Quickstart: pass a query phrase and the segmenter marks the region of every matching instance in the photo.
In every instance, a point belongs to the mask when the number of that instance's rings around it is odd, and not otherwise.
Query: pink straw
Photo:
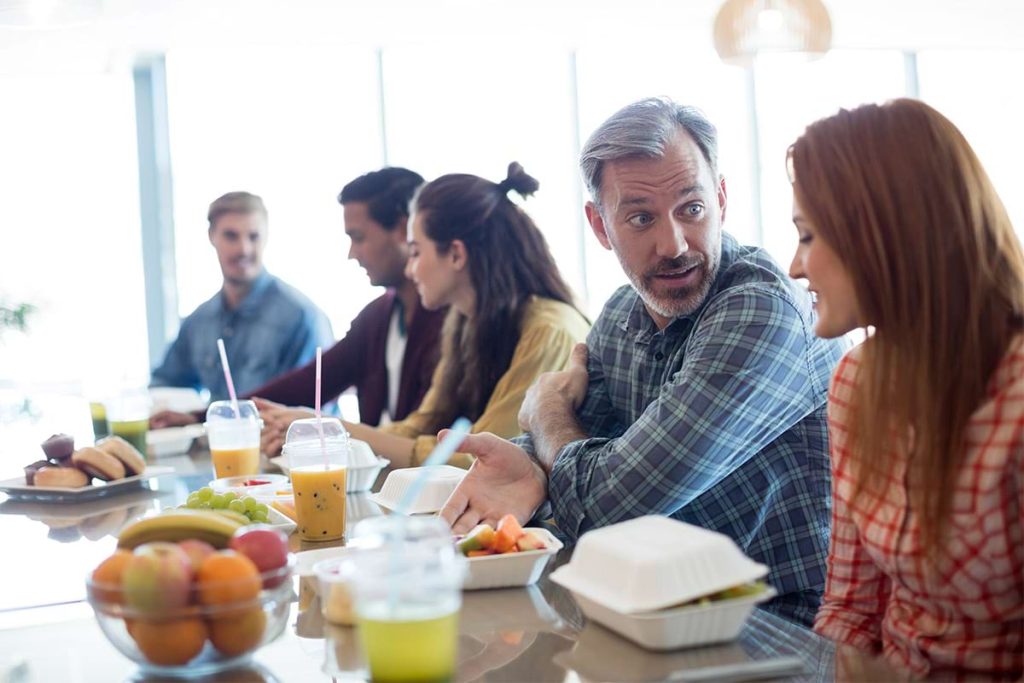
[[[327,454],[324,434],[321,416],[321,378],[322,356],[322,347],[318,346],[316,350],[316,377],[315,400],[315,411],[319,435],[324,462],[325,470],[329,468],[329,462]]]
[[[219,338],[217,341],[218,348],[227,385],[229,393],[236,419],[241,419],[236,392],[234,387],[223,339]]]

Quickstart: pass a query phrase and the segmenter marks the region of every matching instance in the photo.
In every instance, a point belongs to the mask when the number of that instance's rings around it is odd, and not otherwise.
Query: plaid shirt
[[[987,398],[968,421],[966,454],[954,488],[948,537],[934,563],[923,560],[918,517],[907,508],[906,459],[898,450],[890,453],[892,465],[883,497],[866,490],[853,501],[849,443],[849,410],[860,356],[859,347],[845,357],[836,372],[828,398],[834,479],[833,529],[825,597],[814,628],[830,638],[873,652],[881,651],[887,660],[918,675],[981,672],[1016,678],[1024,671],[1024,410],[1024,341],[1023,337],[1014,343],[993,375]]]
[[[762,249],[741,246],[724,233],[719,274],[700,308],[659,331],[632,286],[621,287],[608,302],[588,337],[588,392],[577,416],[588,438],[566,444],[558,454],[548,479],[551,513],[560,533],[572,540],[588,530],[647,514],[661,514],[727,534],[752,558],[769,566],[769,581],[781,595],[767,608],[809,626],[820,603],[829,530],[829,468],[825,406],[829,378],[843,351],[844,343],[817,339],[812,332],[812,309],[808,293],[791,281]],[[532,452],[528,436],[516,441]]]

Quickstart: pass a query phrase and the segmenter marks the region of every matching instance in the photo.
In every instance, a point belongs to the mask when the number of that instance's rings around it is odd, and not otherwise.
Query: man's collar
[[[723,231],[721,241],[721,254],[718,270],[716,277],[703,301],[693,312],[676,318],[666,326],[666,330],[676,323],[681,320],[695,320],[703,311],[707,304],[719,290],[724,279],[725,275],[736,259],[739,245],[735,238]],[[633,331],[639,335],[648,334],[655,334],[658,330],[657,326],[638,292],[634,289],[634,300],[632,305],[618,324],[619,328],[625,332]]]
[[[253,282],[248,293],[245,296],[234,311],[239,314],[246,315],[254,313],[259,313],[259,306],[262,304],[268,289],[273,282],[275,278],[269,274],[264,268]],[[218,299],[218,313],[225,312],[229,310],[226,304],[224,294],[222,289],[221,295]]]

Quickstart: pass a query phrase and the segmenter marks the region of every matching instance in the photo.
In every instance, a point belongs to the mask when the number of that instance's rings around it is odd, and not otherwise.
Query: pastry
[[[119,436],[110,436],[97,442],[96,447],[121,461],[126,471],[126,476],[134,476],[142,473],[146,466],[145,459],[134,446]]]
[[[73,464],[87,473],[97,478],[107,481],[125,478],[125,467],[118,458],[102,450],[92,447],[85,447],[74,452],[71,459]]]
[[[36,471],[34,478],[34,485],[41,487],[76,488],[80,488],[90,484],[90,478],[86,473],[75,467],[63,467],[51,465],[42,467]]]
[[[43,467],[52,467],[55,465],[47,460],[38,460],[23,468],[25,472],[26,484],[30,486],[34,485],[34,480],[36,472]]]
[[[54,461],[65,461],[70,458],[74,450],[74,438],[65,434],[54,434],[44,441],[41,446],[47,458]]]

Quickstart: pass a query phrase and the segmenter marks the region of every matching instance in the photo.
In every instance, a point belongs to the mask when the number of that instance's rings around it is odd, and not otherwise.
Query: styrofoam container
[[[468,558],[468,571],[467,578],[463,586],[463,590],[475,590],[530,586],[537,582],[550,559],[563,547],[562,543],[544,528],[527,528],[523,531],[532,532],[546,545],[545,549]]]
[[[765,577],[769,568],[746,557],[731,538],[723,534],[661,516],[646,516],[586,532],[580,537],[570,561],[551,575],[562,577],[560,582],[588,599],[617,612],[628,614],[662,609]]]
[[[188,452],[194,440],[204,434],[204,428],[200,423],[178,427],[173,427],[151,430],[147,432],[146,441],[147,456],[151,458],[158,458],[181,454]]]
[[[370,490],[382,470],[390,464],[389,460],[382,458],[377,458],[369,465],[351,466],[347,468],[346,477],[346,493],[358,493]]]
[[[654,650],[668,650],[729,641],[736,638],[755,605],[775,597],[776,592],[769,587],[757,594],[719,601],[704,605],[692,605],[659,611],[636,614],[626,614],[613,610],[578,593],[552,573],[552,580],[569,588],[586,617],[609,628],[641,646]]]
[[[406,512],[410,514],[432,513],[439,511],[466,474],[468,470],[448,465],[429,467],[428,479],[418,495]],[[373,501],[393,512],[401,501],[405,493],[422,472],[424,467],[398,469],[390,472],[380,491],[372,496]]]
[[[205,410],[208,404],[194,388],[174,387],[153,387],[148,390],[149,399],[154,412],[165,410],[185,413]]]

